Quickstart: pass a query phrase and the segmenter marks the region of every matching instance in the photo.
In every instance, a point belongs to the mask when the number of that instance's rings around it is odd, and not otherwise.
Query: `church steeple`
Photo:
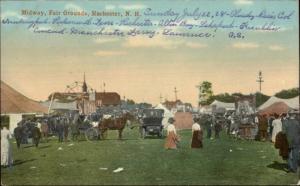
[[[82,92],[86,93],[87,91],[87,85],[85,79],[85,71],[84,74],[84,79],[82,87]]]

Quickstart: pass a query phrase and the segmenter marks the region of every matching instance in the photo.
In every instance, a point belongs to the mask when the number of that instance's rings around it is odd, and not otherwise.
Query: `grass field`
[[[16,144],[13,144],[13,152],[15,164],[12,169],[1,169],[1,175],[2,183],[9,185],[58,185],[62,184],[67,185],[90,185],[95,184],[100,185],[107,184],[111,185],[118,184],[126,185],[143,184],[153,185],[162,184],[180,185],[195,184],[199,185],[204,184],[231,184],[249,184],[253,185],[264,184],[279,185],[296,184],[298,179],[296,174],[286,172],[282,170],[285,162],[278,156],[278,152],[271,143],[266,142],[236,141],[223,134],[219,140],[212,140],[204,139],[204,149],[192,149],[189,147],[191,135],[191,130],[184,130],[179,132],[182,140],[179,149],[175,150],[165,150],[163,147],[164,143],[164,139],[149,138],[144,140],[140,139],[137,130],[126,130],[124,133],[125,140],[117,140],[117,133],[114,131],[110,131],[107,140],[94,142],[83,141],[77,142],[60,143],[54,138],[48,143],[42,143],[39,148],[31,147],[16,150]],[[123,167],[124,171],[117,173],[112,172],[119,167]],[[101,168],[107,168],[107,170],[101,170]],[[62,150],[57,149],[62,146]],[[73,143],[73,146],[68,146]]]

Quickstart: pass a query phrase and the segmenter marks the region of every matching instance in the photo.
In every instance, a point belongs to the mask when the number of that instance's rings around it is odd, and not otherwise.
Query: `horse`
[[[118,130],[118,138],[121,139],[122,139],[122,133],[127,123],[128,125],[130,124],[126,122],[129,120],[129,121],[133,119],[133,117],[130,113],[126,113],[121,116],[121,117],[112,119],[114,118],[103,119],[99,121],[98,126],[102,138],[105,139],[105,135],[103,134],[107,134],[107,131],[110,130]]]

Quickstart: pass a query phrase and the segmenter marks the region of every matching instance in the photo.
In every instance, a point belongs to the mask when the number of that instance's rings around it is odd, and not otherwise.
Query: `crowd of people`
[[[248,120],[250,124],[250,135],[255,139],[264,142],[270,142],[274,143],[275,148],[279,150],[279,155],[282,156],[283,160],[287,160],[287,165],[285,169],[287,172],[291,172],[296,173],[298,170],[298,176],[300,180],[300,134],[299,113],[294,111],[290,111],[289,113],[283,113],[280,115],[276,113],[270,115],[257,113],[253,118],[252,122]],[[215,138],[219,138],[219,134],[222,129],[226,129],[228,135],[237,134],[241,132],[238,130],[241,126],[240,122],[237,126],[237,121],[233,119],[234,117],[229,116],[227,119],[223,120],[218,119],[215,115],[212,115],[207,117],[202,121],[201,125],[203,125],[207,133],[207,138],[212,140],[212,130],[215,134]],[[180,138],[177,133],[174,125],[174,121],[175,120],[171,119],[167,128],[167,136],[165,144],[165,149],[176,149],[180,141]],[[191,148],[203,148],[203,131],[200,125],[200,120],[194,117],[194,122],[195,122],[192,126],[192,137]]]
[[[275,113],[270,115],[257,113],[256,115],[252,115],[251,119],[248,118],[247,123],[250,124],[250,133],[251,139],[255,139],[264,142],[270,142],[274,143],[275,148],[279,149],[279,155],[285,160],[287,160],[287,166],[286,171],[295,173],[299,169],[300,157],[300,134],[299,113],[293,112],[283,113],[280,115]],[[73,134],[72,126],[73,127],[71,119],[64,116],[53,116],[55,117],[36,119],[25,119],[18,123],[18,125],[14,130],[13,136],[14,136],[16,140],[17,148],[20,148],[21,144],[28,144],[28,139],[31,138],[34,146],[38,147],[41,140],[48,143],[48,137],[49,133],[57,135],[58,139],[58,142],[68,141],[70,130]],[[240,128],[243,123],[237,121],[236,116],[230,115],[225,119],[216,115],[208,115],[198,118],[194,117],[194,123],[191,128],[192,134],[190,148],[203,148],[203,141],[204,131],[206,131],[206,137],[209,139],[219,139],[221,130],[226,130],[226,133],[231,136],[241,134]],[[11,153],[12,153],[11,147],[9,143],[9,139],[12,138],[12,135],[5,125],[1,131],[1,166],[11,166],[13,161]],[[173,118],[171,118],[167,127],[167,135],[165,145],[165,149],[175,149],[179,147],[180,138],[176,131]]]
[[[57,116],[54,117],[44,118],[38,118],[40,119],[35,118],[31,119],[23,119],[18,123],[16,128],[14,130],[14,136],[16,139],[17,146],[19,149],[21,144],[29,144],[28,139],[31,138],[33,143],[37,148],[41,139],[46,142],[48,142],[48,135],[50,134],[59,136],[58,137],[58,141],[60,142],[67,141],[68,135],[68,130],[70,126],[70,123],[67,117]]]
[[[34,147],[38,147],[40,142],[49,142],[48,138],[49,134],[53,135],[57,135],[58,139],[58,142],[63,142],[63,141],[67,142],[69,137],[69,131],[70,127],[72,130],[72,124],[69,119],[65,116],[53,116],[46,118],[31,118],[23,119],[18,123],[16,128],[14,129],[13,134],[9,131],[7,126],[2,124],[1,137],[1,166],[7,167],[11,167],[13,162],[12,153],[12,148],[9,141],[13,136],[15,138],[17,147],[19,149],[21,148],[21,144],[30,144],[30,138]]]

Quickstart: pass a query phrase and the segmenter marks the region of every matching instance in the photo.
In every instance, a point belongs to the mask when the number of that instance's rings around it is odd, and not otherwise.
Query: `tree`
[[[255,93],[256,101],[256,107],[259,107],[260,106],[267,101],[270,97],[270,96],[265,95],[259,92],[257,92]]]
[[[213,94],[212,87],[212,83],[207,81],[203,81],[200,85],[199,87],[200,91],[200,95],[201,97],[199,103],[201,105],[208,105],[210,101]]]
[[[292,89],[282,90],[274,95],[276,96],[276,97],[284,99],[287,99],[295,97],[299,95],[299,88],[290,88]]]
[[[229,94],[230,93],[221,93],[223,94],[214,95],[211,97],[212,101],[210,102],[213,102],[215,100],[221,101],[222,102],[231,103],[235,101],[235,100],[234,96]]]
[[[135,103],[135,101],[131,99],[127,99],[127,104],[130,105],[134,105]]]

